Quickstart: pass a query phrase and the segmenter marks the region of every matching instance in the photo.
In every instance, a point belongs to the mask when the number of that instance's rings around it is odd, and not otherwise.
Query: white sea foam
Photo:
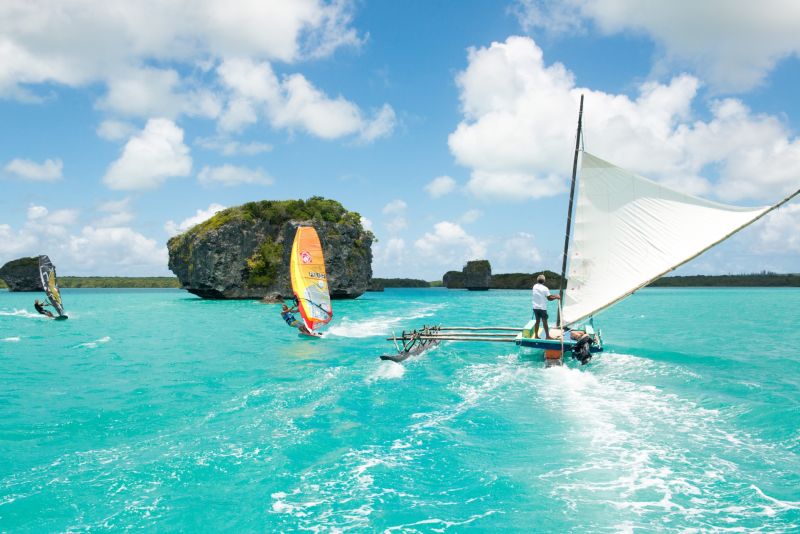
[[[2,339],[2,341],[7,342],[19,342],[21,338],[18,336],[14,337],[9,337]]]
[[[433,316],[435,312],[443,307],[443,305],[434,305],[422,308],[416,313],[404,316],[384,315],[378,315],[366,320],[360,321],[355,321],[345,317],[338,323],[328,328],[327,335],[352,338],[360,338],[382,336],[389,335],[403,324],[414,320]]]
[[[401,379],[405,373],[405,366],[393,361],[381,361],[374,372],[368,376],[365,380],[368,383],[372,383],[381,380]]]
[[[77,347],[82,348],[97,348],[100,344],[104,344],[111,340],[111,336],[105,336],[101,338],[90,342],[88,342],[79,344]]]
[[[47,317],[38,313],[32,313],[27,310],[23,309],[15,309],[11,312],[5,311],[0,311],[0,316],[12,316],[37,319],[43,319]]]

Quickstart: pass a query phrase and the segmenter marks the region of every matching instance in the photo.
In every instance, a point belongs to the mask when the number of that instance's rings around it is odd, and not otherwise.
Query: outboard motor
[[[594,339],[588,334],[584,334],[577,342],[572,351],[572,358],[580,361],[582,365],[586,365],[592,358],[590,350],[591,345],[594,343]]]

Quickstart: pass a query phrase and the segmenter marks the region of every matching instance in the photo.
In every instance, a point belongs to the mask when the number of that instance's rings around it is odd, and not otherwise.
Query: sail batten
[[[774,206],[747,208],[725,205],[684,194],[620,168],[584,152],[582,162],[567,282],[563,306],[564,323],[568,325],[586,318],[610,306],[721,242],[789,200],[793,194]]]

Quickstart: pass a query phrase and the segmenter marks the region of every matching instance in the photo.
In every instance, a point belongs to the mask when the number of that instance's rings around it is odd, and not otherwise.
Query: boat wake
[[[383,336],[387,336],[391,335],[393,330],[402,329],[402,325],[414,320],[432,316],[445,305],[435,305],[420,309],[417,313],[405,316],[385,315],[379,315],[367,320],[353,320],[347,317],[343,318],[342,321],[328,328],[326,335],[351,338],[361,338]]]
[[[18,336],[14,337],[11,337],[3,338],[2,341],[7,342],[19,342],[21,338]]]
[[[104,344],[111,340],[111,336],[105,336],[101,338],[90,342],[78,344],[76,348],[97,348],[100,344]]]
[[[24,309],[20,310],[15,308],[12,312],[4,311],[0,311],[0,316],[8,316],[29,318],[36,319],[42,319],[46,318],[45,316],[37,313],[32,313]]]
[[[402,378],[405,373],[406,367],[398,363],[391,361],[381,361],[376,370],[364,380],[368,383],[373,383],[380,380],[389,380]]]

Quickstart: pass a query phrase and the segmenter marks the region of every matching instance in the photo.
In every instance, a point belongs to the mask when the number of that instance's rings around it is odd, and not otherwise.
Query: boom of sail
[[[39,256],[39,268],[40,276],[43,288],[49,300],[57,312],[59,316],[64,316],[63,304],[58,285],[55,267],[46,254]]]
[[[745,208],[721,204],[685,194],[618,167],[583,151],[578,194],[574,217],[574,227],[569,248],[569,268],[563,304],[563,325],[569,325],[587,318],[615,303],[724,240],[797,195],[800,190],[772,207]]]
[[[298,227],[295,236],[291,252],[290,267],[291,282],[294,293],[298,301],[298,308],[307,329],[311,332],[332,320],[332,311],[324,260],[322,248],[316,230],[312,227]]]

